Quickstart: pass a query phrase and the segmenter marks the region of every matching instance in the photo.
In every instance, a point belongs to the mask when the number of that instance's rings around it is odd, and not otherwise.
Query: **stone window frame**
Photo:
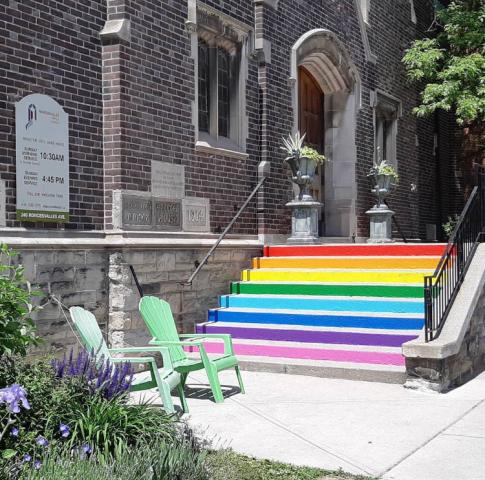
[[[386,145],[385,151],[382,152],[382,159],[386,161],[397,169],[398,168],[397,151],[398,122],[402,114],[402,104],[399,99],[382,91],[376,90],[371,93],[371,104],[373,108],[374,120],[374,157],[377,162],[378,158],[378,146],[383,150]],[[386,128],[386,121],[390,124]]]
[[[251,51],[252,35],[252,28],[196,0],[189,0],[189,13],[186,26],[191,38],[191,56],[194,62],[195,97],[192,106],[192,122],[194,126],[195,140],[195,150],[202,152],[244,159],[248,158],[246,151],[246,146],[248,135],[248,121],[246,107],[246,87],[248,75],[248,59]],[[235,69],[238,74],[233,84],[232,94],[230,100],[230,124],[228,137],[219,135],[218,118],[218,85],[212,85],[210,99],[211,120],[208,132],[199,131],[199,38],[212,46],[223,49],[239,58],[239,65]],[[213,77],[217,75],[217,62],[212,61],[209,74]]]

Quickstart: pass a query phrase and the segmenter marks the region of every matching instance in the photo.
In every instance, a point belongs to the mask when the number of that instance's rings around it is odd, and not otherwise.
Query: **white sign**
[[[182,199],[185,195],[185,177],[184,166],[152,160],[151,165],[151,188],[153,196],[169,199]]]
[[[6,225],[6,198],[5,181],[1,180],[0,181],[0,227],[5,227]]]
[[[25,97],[16,104],[16,174],[17,196],[17,219],[23,221],[38,221],[63,223],[69,221],[69,138],[68,115],[57,102],[48,96],[40,94],[33,94]]]

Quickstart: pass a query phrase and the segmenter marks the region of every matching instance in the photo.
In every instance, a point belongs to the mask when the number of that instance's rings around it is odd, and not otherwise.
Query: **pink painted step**
[[[338,350],[292,347],[265,345],[239,344],[235,343],[234,348],[236,355],[245,356],[275,357],[296,359],[323,360],[341,362],[363,363],[368,364],[401,366],[405,365],[405,358],[400,354],[377,352]],[[208,353],[220,354],[224,353],[224,347],[222,343],[210,342],[204,342],[204,347]],[[197,352],[196,347],[186,347],[185,350],[189,352]]]

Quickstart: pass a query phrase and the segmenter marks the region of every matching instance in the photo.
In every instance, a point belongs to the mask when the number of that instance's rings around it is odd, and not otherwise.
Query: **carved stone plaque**
[[[188,197],[183,200],[183,231],[202,232],[210,232],[210,204],[209,199],[192,197]]]
[[[182,207],[180,201],[163,200],[155,198],[153,200],[153,224],[155,230],[170,230],[174,231],[181,230],[182,226]]]
[[[5,181],[1,180],[0,181],[0,227],[5,227],[6,225],[6,192]]]
[[[150,197],[122,194],[122,224],[123,228],[131,228],[150,229],[153,223],[152,210],[152,202]]]
[[[184,166],[152,160],[151,165],[151,185],[152,195],[155,197],[160,197],[168,199],[182,199],[185,194],[185,175]]]

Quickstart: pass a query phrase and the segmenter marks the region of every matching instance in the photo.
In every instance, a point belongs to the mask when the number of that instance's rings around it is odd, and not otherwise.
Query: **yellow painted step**
[[[279,282],[308,282],[351,283],[362,283],[366,284],[379,283],[414,284],[418,284],[423,283],[423,277],[432,274],[433,270],[398,271],[386,270],[375,270],[357,271],[341,269],[330,270],[304,269],[295,270],[275,269],[242,270],[242,281]]]
[[[440,257],[422,256],[424,257],[282,257],[254,258],[252,266],[255,269],[267,268],[298,269],[377,269],[412,269],[433,270],[437,267]]]

